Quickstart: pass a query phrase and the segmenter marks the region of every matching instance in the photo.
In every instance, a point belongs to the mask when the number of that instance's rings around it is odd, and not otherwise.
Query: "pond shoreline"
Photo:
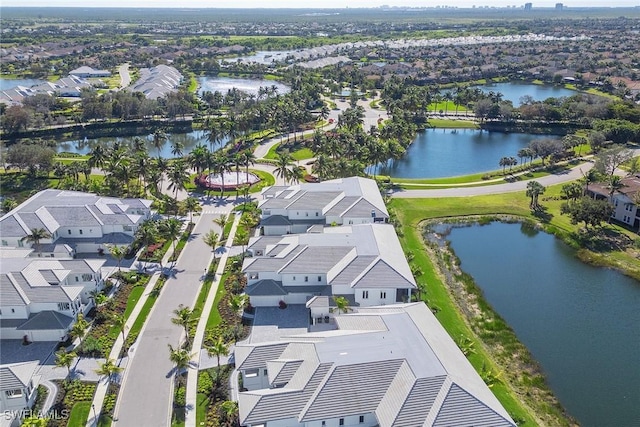
[[[564,409],[548,385],[544,373],[525,345],[520,342],[512,329],[495,311],[484,298],[482,290],[478,287],[473,278],[460,269],[460,261],[446,240],[446,234],[438,236],[437,242],[428,238],[428,228],[435,224],[457,224],[461,226],[486,223],[494,221],[515,222],[524,223],[541,230],[542,226],[532,221],[512,216],[476,216],[426,220],[421,222],[419,231],[426,254],[433,260],[434,268],[453,303],[466,324],[473,332],[489,355],[497,364],[501,371],[496,375],[507,383],[515,396],[535,414],[537,419],[545,425],[561,426],[573,426],[579,424]]]

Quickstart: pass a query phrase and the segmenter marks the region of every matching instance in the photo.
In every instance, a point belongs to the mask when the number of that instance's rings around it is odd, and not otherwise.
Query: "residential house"
[[[70,75],[82,78],[94,78],[109,77],[111,76],[111,72],[107,70],[100,70],[87,66],[82,66],[73,70],[69,73]]]
[[[320,224],[329,225],[346,225],[368,223],[384,223],[388,221],[389,216],[383,200],[375,181],[359,177],[350,177],[316,183],[312,183],[289,186],[272,186],[260,192],[263,199],[259,203],[259,207],[262,211],[261,226],[265,235],[280,235],[292,233],[305,233],[309,227]]]
[[[18,419],[23,411],[28,410],[33,407],[37,394],[37,390],[40,380],[40,375],[35,375],[39,362],[37,361],[24,362],[0,365],[0,411],[6,421],[12,421]]]
[[[280,301],[290,304],[305,304],[315,296],[327,296],[340,295],[346,297],[352,305],[367,306],[407,302],[416,284],[392,225],[386,224],[369,223],[349,226],[331,227],[313,227],[309,233],[283,236],[261,236],[250,240],[247,252],[253,256],[244,260],[243,271],[248,278],[246,291],[253,306],[278,306]],[[322,301],[315,301],[316,313],[315,318],[329,316],[329,301],[321,314],[316,312],[322,308]]]
[[[147,99],[155,99],[163,97],[167,94],[176,90],[183,80],[183,76],[176,68],[162,64],[153,67],[140,69],[140,73],[141,77],[129,87],[129,90],[136,92],[142,92]]]
[[[360,426],[364,427],[453,426],[499,427],[516,425],[497,399],[424,303],[413,303],[400,305],[359,308],[351,313],[335,316],[337,329],[291,336],[275,342],[240,343],[235,346],[235,359],[245,391],[239,393],[239,417],[241,426],[319,427]]]
[[[78,314],[86,314],[93,305],[92,292],[101,290],[103,286],[101,267],[105,263],[104,259],[79,260],[67,259],[20,257],[18,252],[13,258],[10,249],[0,250],[2,267],[0,274],[0,330],[2,339],[23,339],[27,341],[64,341]]]
[[[596,198],[609,200],[613,204],[614,210],[611,217],[640,232],[640,203],[637,202],[640,200],[640,175],[626,177],[621,179],[622,187],[611,195],[610,190],[606,184],[598,183],[588,185],[588,193],[592,194]]]
[[[135,232],[140,224],[151,216],[150,208],[152,201],[144,199],[126,199],[98,196],[93,194],[73,191],[49,189],[36,194],[0,218],[0,238],[2,247],[24,247],[29,244],[23,239],[30,234],[32,229],[41,228],[46,230],[51,234],[51,238],[43,239],[31,256],[46,257],[68,257],[80,253],[98,253],[105,250],[108,244],[127,245],[133,242]]]

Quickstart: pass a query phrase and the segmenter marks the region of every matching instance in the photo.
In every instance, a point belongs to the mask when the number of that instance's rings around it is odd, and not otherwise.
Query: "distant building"
[[[563,3],[556,3],[555,6],[555,10],[562,11],[563,9]]]
[[[111,76],[111,72],[107,70],[97,70],[87,66],[82,66],[73,70],[69,73],[70,75],[82,78],[94,78],[109,77]]]
[[[532,3],[525,3],[524,8],[525,11],[529,11],[532,10]]]
[[[598,199],[610,201],[613,206],[614,210],[611,217],[627,225],[635,230],[640,231],[640,206],[637,201],[640,199],[640,175],[626,177],[621,180],[623,187],[612,194],[607,185],[601,183],[589,184],[587,192]]]
[[[142,92],[147,99],[156,99],[164,97],[168,93],[176,91],[178,87],[183,81],[183,76],[176,68],[162,64],[155,67],[140,69],[141,78],[131,85],[129,89],[134,92]]]

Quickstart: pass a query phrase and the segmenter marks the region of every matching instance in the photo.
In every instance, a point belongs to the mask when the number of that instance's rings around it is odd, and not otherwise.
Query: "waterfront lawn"
[[[428,124],[432,127],[437,128],[460,129],[480,129],[480,126],[476,122],[469,120],[450,119],[440,118],[432,118],[434,117],[428,119]]]
[[[581,225],[573,225],[568,217],[560,214],[560,206],[563,202],[560,197],[561,186],[552,186],[540,199],[544,211],[543,218],[536,217],[529,208],[529,199],[524,192],[471,197],[431,199],[392,199],[390,209],[396,214],[401,226],[399,235],[404,251],[414,253],[412,264],[423,273],[418,275],[417,281],[423,292],[423,297],[431,309],[437,312],[436,317],[454,340],[464,337],[472,341],[476,352],[469,355],[469,359],[479,373],[487,369],[504,374],[509,380],[495,383],[492,390],[519,425],[538,425],[540,420],[547,420],[543,424],[568,425],[567,421],[551,400],[536,398],[541,394],[545,396],[543,377],[535,371],[513,372],[504,370],[514,357],[504,355],[512,348],[517,348],[518,344],[514,334],[499,316],[484,313],[478,318],[470,319],[463,317],[452,294],[442,280],[442,275],[425,249],[422,236],[423,228],[421,223],[425,220],[439,218],[443,219],[475,215],[481,220],[499,215],[515,216],[543,223],[545,228],[575,247],[579,242]],[[629,248],[625,251],[608,249],[597,252],[582,249],[577,253],[581,259],[601,265],[623,269],[629,275],[640,278],[640,267],[633,248]],[[638,236],[616,225],[604,224],[603,233],[637,240]],[[477,326],[479,319],[485,322],[482,339],[472,332],[472,325]],[[543,385],[539,392],[532,394],[530,388]],[[480,310],[491,310],[486,303],[479,304]],[[465,286],[472,287],[464,278]]]
[[[284,150],[289,150],[292,158],[297,161],[309,159],[313,157],[313,152],[308,148],[304,147],[304,140],[300,140],[296,143],[278,143],[273,145],[265,156],[264,159],[275,160],[278,153],[280,153]]]

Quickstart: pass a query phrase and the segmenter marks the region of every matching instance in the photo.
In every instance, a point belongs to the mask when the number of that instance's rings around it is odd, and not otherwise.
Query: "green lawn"
[[[425,289],[426,301],[430,307],[438,309],[436,317],[453,338],[464,336],[470,338],[475,344],[476,354],[470,355],[469,360],[478,371],[487,366],[495,372],[503,372],[508,380],[499,381],[492,390],[511,415],[519,421],[519,425],[568,425],[556,406],[543,399],[535,398],[539,394],[546,396],[544,388],[536,394],[528,389],[534,384],[544,384],[540,376],[508,372],[504,369],[512,360],[495,358],[500,351],[495,349],[491,350],[472,330],[468,319],[461,314],[448,288],[443,282],[440,274],[424,247],[422,237],[422,221],[435,218],[451,218],[471,215],[488,216],[502,214],[538,221],[529,208],[529,200],[523,192],[462,198],[418,199],[393,199],[389,206],[398,217],[402,231],[400,238],[404,251],[411,251],[415,257],[412,262],[424,272],[416,281]],[[560,214],[560,186],[549,187],[540,199],[549,219],[545,226],[548,231],[571,241],[571,233],[578,230],[580,226],[573,225],[568,217]],[[640,265],[630,252],[615,251],[595,254],[589,251],[582,250],[594,255],[596,262],[626,270],[630,274],[640,275]],[[498,317],[502,325],[500,333],[503,348],[511,348],[518,339]],[[612,230],[633,236],[632,233],[617,226],[605,225]]]
[[[448,113],[456,113],[456,104],[452,101],[442,101],[437,103],[432,103],[428,105],[427,110],[431,112],[435,111],[436,112],[440,112],[440,111]],[[457,112],[461,112],[468,111],[466,107],[460,104],[457,108]]]
[[[292,158],[297,161],[309,159],[313,157],[313,153],[310,149],[305,147],[296,148],[290,152]],[[272,146],[264,157],[265,159],[274,160],[277,158],[277,154],[281,151],[281,144],[277,143]]]
[[[76,403],[73,407],[69,416],[68,427],[84,427],[87,421],[91,408],[91,401],[82,401]]]
[[[197,393],[196,420],[196,426],[204,425],[206,418],[209,402],[208,396],[204,393]]]
[[[480,127],[476,122],[468,120],[460,120],[436,118],[432,117],[428,119],[428,124],[436,128],[464,129],[479,129]]]

